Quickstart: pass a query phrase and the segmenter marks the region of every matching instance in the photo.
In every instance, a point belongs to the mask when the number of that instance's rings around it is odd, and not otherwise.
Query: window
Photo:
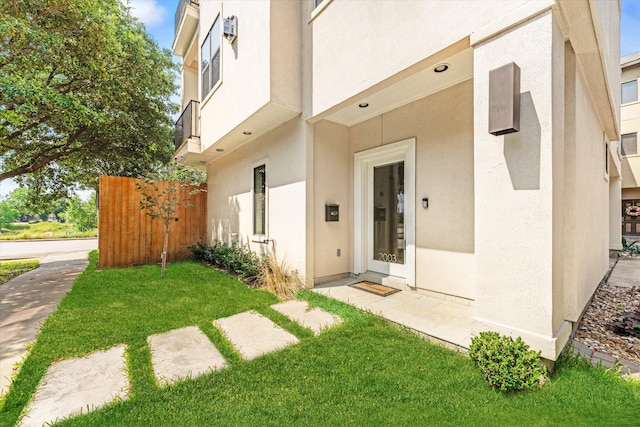
[[[609,143],[607,142],[605,142],[604,146],[605,166],[605,174],[604,172],[605,179],[608,179],[609,177]]]
[[[253,203],[254,207],[253,214],[254,235],[259,235],[266,236],[266,165],[264,164],[258,166],[253,169],[253,180],[254,198]]]
[[[622,135],[621,142],[621,154],[624,156],[634,155],[638,154],[637,145],[637,133],[626,134]]]
[[[621,103],[624,104],[638,101],[638,80],[633,80],[621,84],[622,90],[621,99]]]
[[[321,4],[323,0],[314,0],[315,6],[316,7],[317,7]]]
[[[205,38],[201,48],[201,64],[202,92],[201,99],[203,100],[208,94],[220,79],[220,20],[218,16],[209,32]]]

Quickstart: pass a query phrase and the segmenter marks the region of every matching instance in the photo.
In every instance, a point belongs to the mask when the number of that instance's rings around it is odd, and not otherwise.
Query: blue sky
[[[132,7],[132,13],[144,23],[148,32],[154,37],[160,46],[171,49],[174,33],[174,19],[178,0],[129,0]],[[640,0],[621,0],[621,57],[640,50]],[[4,196],[16,188],[16,184],[10,180],[5,180],[0,185],[0,198]]]

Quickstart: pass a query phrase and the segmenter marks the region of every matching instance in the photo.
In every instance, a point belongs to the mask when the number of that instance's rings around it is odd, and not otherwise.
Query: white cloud
[[[157,0],[130,0],[131,12],[132,15],[141,21],[148,27],[163,23],[167,15],[167,8],[159,4]]]

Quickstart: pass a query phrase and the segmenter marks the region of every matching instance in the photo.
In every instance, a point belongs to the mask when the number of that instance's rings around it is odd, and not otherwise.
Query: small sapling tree
[[[200,185],[206,182],[206,173],[192,167],[179,165],[165,168],[157,172],[145,174],[135,185],[141,195],[140,206],[151,219],[160,219],[164,226],[165,232],[163,248],[161,255],[161,277],[164,277],[166,266],[170,226],[172,221],[178,220],[177,215],[180,209],[194,206],[192,196],[198,193],[207,191]]]

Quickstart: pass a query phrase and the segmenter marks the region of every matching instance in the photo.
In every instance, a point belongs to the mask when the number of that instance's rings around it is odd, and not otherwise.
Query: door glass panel
[[[404,215],[404,161],[374,168],[373,199],[373,256],[375,260],[392,263],[404,264],[405,260]]]

